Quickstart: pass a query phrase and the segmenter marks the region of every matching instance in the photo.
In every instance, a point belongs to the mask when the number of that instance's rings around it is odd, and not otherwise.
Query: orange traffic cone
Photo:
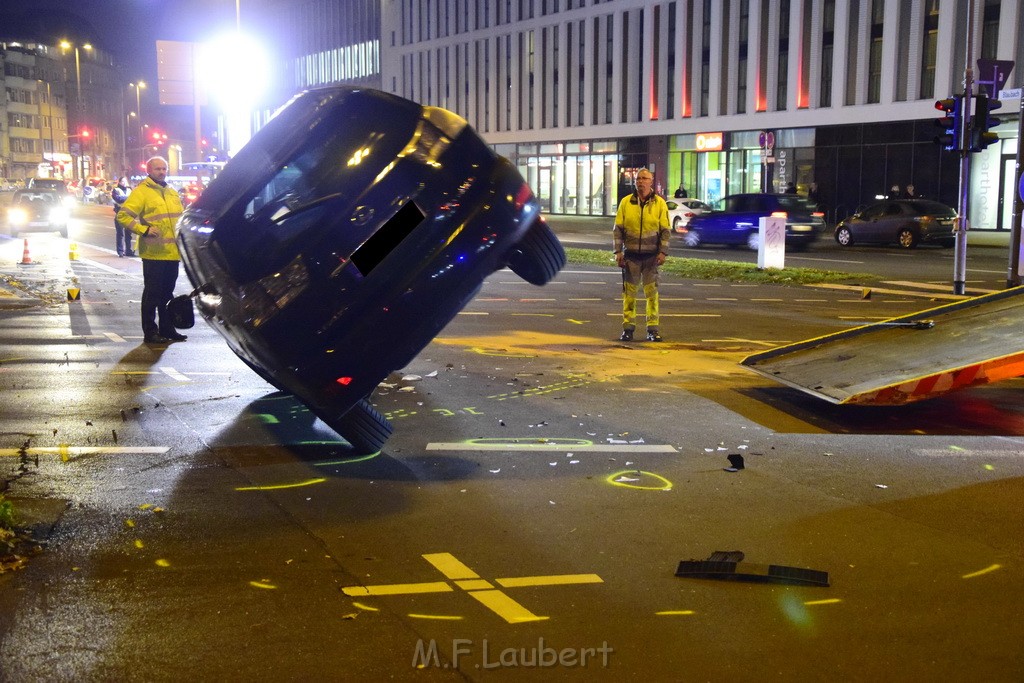
[[[21,264],[31,264],[32,260],[29,251],[29,247],[28,240],[26,237],[24,240],[23,256],[22,259]]]

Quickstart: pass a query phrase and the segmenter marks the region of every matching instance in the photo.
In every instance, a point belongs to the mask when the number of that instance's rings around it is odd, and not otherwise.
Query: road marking
[[[983,569],[970,573],[962,575],[961,578],[966,579],[974,578],[997,570],[1002,568],[1002,564],[994,564]]]
[[[901,290],[870,287],[873,293],[898,295],[903,296],[915,296],[939,299],[955,300],[957,301],[970,298],[964,295],[947,294],[936,292]],[[809,284],[805,286],[819,288],[862,292],[865,287],[853,285],[845,285],[833,283],[819,283],[817,284]]]
[[[114,333],[110,332],[106,332],[102,335],[111,341],[117,343],[124,343],[127,341],[122,337]]]
[[[949,291],[951,287],[949,284],[937,284],[908,281],[883,281],[883,284],[905,287],[939,291]],[[971,287],[968,291],[984,293],[991,293],[1003,290],[976,288]]]
[[[721,339],[702,339],[701,343],[747,343],[770,347],[779,346],[786,344],[793,343],[788,340],[776,340],[772,341],[748,339],[744,338],[723,338]]]
[[[49,455],[74,456],[98,454],[108,454],[112,455],[127,454],[135,454],[142,455],[151,454],[155,455],[169,452],[169,447],[121,447],[111,446],[77,447],[63,445],[55,447],[31,447],[23,450],[19,449],[6,448],[0,449],[0,457],[16,457],[22,454],[29,455]]]
[[[550,618],[536,615],[501,591],[493,588],[493,584],[482,578],[472,569],[449,553],[429,553],[421,556],[458,587],[465,591],[478,602],[492,611],[509,623],[520,623],[544,620]],[[350,597],[454,592],[454,588],[447,582],[427,582],[425,583],[393,584],[343,587],[341,592]],[[495,579],[495,583],[507,588],[603,583],[602,579],[596,574],[570,574],[503,578]]]
[[[600,444],[566,443],[555,440],[529,441],[525,440],[521,441],[513,440],[504,441],[482,440],[471,440],[464,442],[429,442],[425,450],[432,451],[561,451],[585,452],[646,453],[677,453],[676,449],[670,445],[644,444]]]
[[[159,370],[163,373],[175,380],[185,382],[190,382],[191,380],[186,376],[171,367],[160,367]]]

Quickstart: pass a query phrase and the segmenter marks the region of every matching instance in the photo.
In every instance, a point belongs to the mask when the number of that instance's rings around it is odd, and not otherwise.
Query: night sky
[[[56,44],[62,38],[80,42],[89,41],[113,55],[127,80],[142,79],[148,83],[156,84],[156,40],[202,41],[235,28],[235,0],[0,0],[0,40],[26,40]],[[157,107],[156,87],[143,91],[142,104],[144,114],[149,111],[154,123],[178,131],[187,139],[191,138],[191,107]],[[245,11],[243,0],[241,11]]]

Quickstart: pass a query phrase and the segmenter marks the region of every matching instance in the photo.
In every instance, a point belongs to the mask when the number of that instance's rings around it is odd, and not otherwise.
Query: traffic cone
[[[78,247],[76,242],[70,242],[69,247],[69,260],[74,261],[79,259]]]
[[[24,240],[23,256],[22,259],[21,264],[25,265],[33,263],[29,251],[29,245],[28,240],[26,237]]]

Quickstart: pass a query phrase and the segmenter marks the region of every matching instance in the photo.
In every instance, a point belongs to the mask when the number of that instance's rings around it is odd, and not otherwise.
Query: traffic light
[[[935,108],[946,113],[943,117],[935,121],[936,126],[943,129],[943,133],[935,136],[932,141],[942,146],[945,151],[962,151],[960,136],[963,99],[962,95],[955,95],[935,102]]]
[[[989,116],[990,112],[1001,107],[1002,103],[998,100],[989,98],[987,94],[977,94],[975,98],[975,112],[971,121],[970,152],[982,152],[985,147],[998,141],[998,134],[990,132],[990,128],[999,124],[999,119]]]
[[[80,136],[83,138],[89,138],[91,134],[89,130],[87,129],[82,129],[80,132]]]

